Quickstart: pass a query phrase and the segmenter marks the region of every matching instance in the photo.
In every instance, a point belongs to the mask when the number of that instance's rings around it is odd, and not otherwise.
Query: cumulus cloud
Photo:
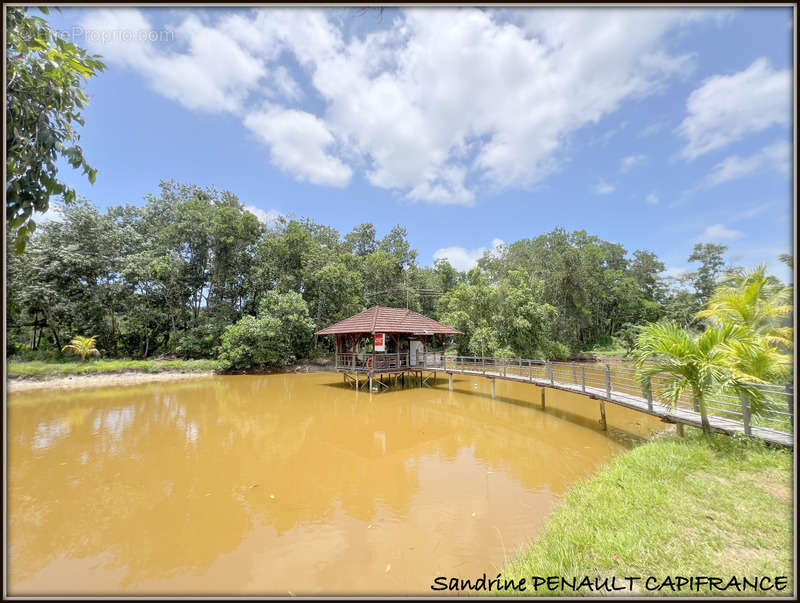
[[[722,224],[715,224],[707,227],[696,239],[700,242],[720,243],[727,241],[733,241],[745,237],[743,232],[728,228]]]
[[[399,11],[390,27],[345,36],[343,24],[319,9],[259,9],[199,18],[190,14],[177,24],[174,45],[118,40],[92,48],[108,60],[139,72],[156,92],[192,110],[236,114],[270,150],[270,161],[296,179],[328,186],[344,186],[359,168],[372,185],[399,193],[411,200],[444,204],[472,204],[478,191],[531,187],[562,166],[571,134],[617,111],[625,101],[655,93],[671,79],[691,72],[692,55],[669,55],[662,38],[679,24],[705,17],[700,13],[673,10],[551,9],[500,12],[469,9],[412,9]],[[150,29],[148,19],[137,9],[106,9],[90,12],[83,26],[95,29]]]
[[[447,259],[450,264],[459,271],[466,271],[476,266],[478,260],[487,252],[498,254],[506,245],[505,241],[498,238],[492,239],[491,248],[481,247],[470,250],[463,247],[454,246],[439,249],[434,252],[433,257],[434,260],[443,259]]]
[[[646,161],[646,156],[642,154],[636,155],[630,155],[625,157],[621,160],[620,171],[624,173],[628,171],[633,167]]]
[[[292,174],[299,180],[336,187],[343,187],[349,182],[352,172],[341,160],[327,152],[328,147],[334,144],[334,138],[322,120],[307,112],[277,107],[271,107],[263,111],[249,114],[244,118],[244,125],[271,148],[271,161],[282,170]]]
[[[702,85],[691,93],[687,102],[687,115],[678,128],[679,134],[688,140],[682,152],[684,158],[691,159],[723,147],[750,134],[764,130],[774,125],[787,125],[791,118],[792,87],[790,70],[774,70],[766,58],[759,58],[743,71],[729,75],[716,75],[705,80]]]
[[[138,9],[121,9],[105,9],[89,11],[82,24],[84,29],[93,32],[109,32],[106,36],[98,35],[87,36],[87,44],[92,51],[103,55],[105,61],[129,67],[140,73],[154,91],[190,109],[212,112],[239,112],[248,95],[259,88],[260,82],[267,74],[266,65],[257,57],[252,55],[235,40],[216,28],[204,24],[191,13],[173,30],[175,46],[162,42],[154,43],[134,33],[151,31],[155,29]],[[113,35],[115,32],[133,32],[127,36]]]
[[[647,195],[645,199],[646,203],[647,203],[651,205],[655,205],[659,203],[659,197],[653,192],[652,192]]]
[[[743,157],[736,155],[731,156],[716,164],[706,180],[707,186],[715,186],[731,180],[739,179],[769,169],[773,169],[787,176],[791,162],[791,144],[787,141],[778,141],[749,156]]]
[[[595,185],[593,189],[596,194],[602,195],[609,194],[615,190],[615,187],[607,182],[601,178],[597,184]]]

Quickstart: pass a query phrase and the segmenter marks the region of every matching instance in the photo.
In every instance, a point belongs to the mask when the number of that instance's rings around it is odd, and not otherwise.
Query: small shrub
[[[556,361],[565,361],[569,359],[571,355],[569,347],[560,342],[554,341],[548,341],[543,347],[544,354],[547,360]]]

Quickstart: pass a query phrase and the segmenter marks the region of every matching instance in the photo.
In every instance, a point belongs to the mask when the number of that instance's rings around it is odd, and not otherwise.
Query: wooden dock
[[[666,422],[697,427],[702,427],[700,413],[684,408],[675,408],[665,404],[629,394],[591,386],[585,386],[557,381],[495,371],[487,371],[472,369],[462,369],[450,367],[442,370],[449,375],[458,374],[527,383],[542,387],[556,389],[586,396],[604,403],[611,403],[661,418]],[[794,439],[793,434],[758,426],[751,426],[749,436],[787,447],[793,447]],[[709,422],[713,430],[729,434],[745,434],[743,422],[709,415]],[[605,408],[601,406],[601,423],[605,423]]]
[[[579,394],[598,401],[601,426],[606,429],[605,403],[610,403],[648,414],[677,425],[680,433],[684,425],[703,427],[699,410],[693,409],[691,401],[684,398],[675,407],[655,400],[652,393],[647,397],[640,395],[642,388],[636,377],[636,369],[617,365],[612,369],[609,364],[555,362],[517,358],[467,357],[423,354],[416,362],[401,354],[372,354],[358,363],[355,355],[337,354],[336,370],[343,373],[344,381],[359,389],[363,386],[372,391],[389,388],[400,381],[422,386],[439,373],[447,373],[451,392],[453,388],[453,374],[490,378],[493,398],[497,379],[534,385]],[[740,434],[787,447],[794,447],[794,396],[792,385],[754,384],[764,397],[772,399],[774,403],[754,422],[748,398],[720,392],[705,402],[711,429],[728,434]],[[651,393],[660,385],[655,378],[650,384]],[[774,426],[755,425],[756,421]]]

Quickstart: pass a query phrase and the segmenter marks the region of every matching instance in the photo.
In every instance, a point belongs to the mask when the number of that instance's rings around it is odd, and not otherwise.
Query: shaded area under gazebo
[[[414,373],[421,379],[422,370],[434,370],[444,366],[444,346],[446,337],[464,333],[406,308],[375,306],[317,332],[317,336],[335,336],[336,359],[335,364],[336,370],[343,373],[345,381],[358,379],[359,375],[367,375],[371,381],[374,374],[398,374],[404,382],[406,373]],[[387,385],[379,380],[380,385]]]

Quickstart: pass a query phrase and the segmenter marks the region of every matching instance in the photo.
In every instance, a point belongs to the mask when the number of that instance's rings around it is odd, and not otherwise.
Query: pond
[[[325,373],[203,377],[195,380],[113,388],[37,392],[8,396],[8,594],[429,594],[435,576],[472,576],[500,571],[506,559],[536,536],[568,487],[662,426],[656,419],[608,404],[608,433],[600,431],[598,403],[574,394],[547,389],[546,410],[542,410],[537,386],[500,381],[493,401],[488,380],[456,376],[453,393],[443,378],[434,387],[408,388],[372,394],[347,388],[337,373]]]

